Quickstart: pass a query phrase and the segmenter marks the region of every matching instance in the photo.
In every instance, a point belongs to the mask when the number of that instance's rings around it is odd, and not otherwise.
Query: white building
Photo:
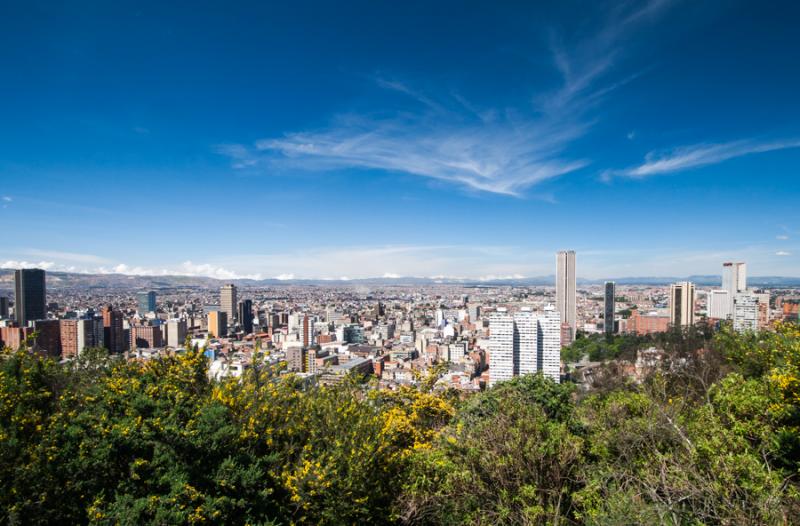
[[[538,332],[537,319],[533,312],[528,308],[524,308],[513,316],[515,326],[514,335],[514,341],[515,353],[518,365],[516,368],[516,374],[535,374],[538,370]]]
[[[747,288],[746,277],[746,264],[742,262],[732,263],[734,262],[723,262],[722,288],[727,291],[728,295],[729,310],[728,311],[730,318],[734,313],[734,304],[736,293],[745,292]]]
[[[556,309],[551,306],[546,306],[543,315],[538,318],[538,334],[539,370],[543,372],[544,376],[552,378],[556,383],[560,382],[560,378],[561,322],[560,314]]]
[[[730,304],[727,290],[710,290],[707,295],[707,318],[724,319],[728,319],[730,316]]]
[[[734,299],[733,324],[734,330],[740,332],[757,330],[758,326],[758,319],[759,307],[758,298],[755,294],[747,292],[737,293]]]
[[[511,379],[514,375],[514,321],[505,308],[500,308],[490,316],[490,342],[489,349],[490,377],[489,386],[493,385],[500,381]]]
[[[490,323],[490,340],[489,344],[490,360],[490,386],[500,381],[508,380],[515,376],[523,374],[534,374],[539,372],[559,383],[560,378],[561,320],[559,312],[553,306],[549,306],[538,316],[529,310],[524,309],[510,316],[505,309],[500,309],[489,317]]]

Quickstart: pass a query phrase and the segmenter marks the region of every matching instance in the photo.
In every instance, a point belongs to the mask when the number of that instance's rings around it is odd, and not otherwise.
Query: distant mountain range
[[[480,286],[515,285],[522,286],[553,286],[554,276],[500,279],[440,278],[412,277],[382,278],[370,278],[346,280],[296,279],[285,280],[273,279],[254,280],[248,279],[221,280],[208,277],[175,275],[163,276],[137,276],[118,274],[92,274],[57,272],[47,272],[48,287],[54,289],[79,288],[151,289],[193,287],[216,287],[229,282],[245,287],[302,285],[313,286],[338,285],[385,286],[389,285],[404,286],[419,286],[441,284]],[[721,277],[717,275],[696,275],[685,277],[627,277],[610,279],[618,284],[629,285],[664,285],[679,281],[690,281],[700,286],[721,286]],[[800,287],[800,277],[762,276],[748,277],[748,285],[758,287]],[[0,290],[13,290],[13,270],[0,270]],[[578,286],[600,285],[607,279],[586,279],[578,278]]]

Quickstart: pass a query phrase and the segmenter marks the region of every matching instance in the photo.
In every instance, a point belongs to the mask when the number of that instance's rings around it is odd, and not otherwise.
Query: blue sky
[[[800,275],[800,123],[800,44],[795,25],[800,9],[794,2],[700,2],[653,0],[637,2],[434,2],[149,3],[145,2],[7,3],[0,6],[0,220],[4,227],[0,267],[36,264],[55,270],[192,274],[219,277],[367,277],[393,275],[479,277],[553,274],[555,250],[575,248],[582,278],[719,273],[723,260],[746,260],[751,275]]]

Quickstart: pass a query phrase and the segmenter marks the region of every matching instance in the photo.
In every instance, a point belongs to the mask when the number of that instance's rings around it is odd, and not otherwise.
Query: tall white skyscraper
[[[490,377],[489,386],[493,385],[500,381],[511,379],[514,375],[514,321],[505,308],[500,308],[490,316],[490,338],[489,349]]]
[[[565,345],[570,343],[575,338],[576,330],[576,258],[575,251],[558,251],[557,256],[556,291],[556,307],[560,315],[562,321],[568,323],[570,327],[570,341],[566,342],[561,342]]]
[[[231,324],[237,317],[237,290],[235,285],[231,284],[226,284],[221,287],[220,296],[220,311],[225,312],[228,320]]]
[[[544,376],[552,378],[556,383],[560,382],[560,361],[561,339],[560,329],[561,327],[561,319],[560,314],[552,305],[545,308],[543,315],[538,318],[538,335],[539,369],[543,372]]]
[[[510,316],[506,309],[501,308],[490,316],[490,341],[489,345],[490,359],[490,387],[500,381],[509,380],[515,376],[540,372],[559,383],[560,379],[561,322],[560,314],[554,307],[548,306],[543,313],[538,315],[525,308]]]
[[[517,374],[533,374],[537,372],[538,368],[538,334],[537,319],[533,312],[528,308],[524,308],[513,316],[515,326],[514,335],[514,340],[515,354],[518,358],[518,367]]]
[[[670,323],[674,326],[689,326],[694,324],[695,285],[690,282],[680,282],[675,284],[670,285],[669,298]]]
[[[746,291],[747,287],[746,278],[746,264],[743,262],[723,262],[722,285],[722,289],[727,291],[729,308],[727,316],[732,317],[734,312],[734,302],[736,294]]]
[[[737,293],[734,299],[733,322],[733,326],[734,330],[740,332],[757,330],[758,326],[759,303],[757,294],[747,292]]]
[[[724,290],[710,290],[707,295],[707,314],[708,318],[721,319],[727,319],[730,315],[730,305],[728,299],[728,291]]]

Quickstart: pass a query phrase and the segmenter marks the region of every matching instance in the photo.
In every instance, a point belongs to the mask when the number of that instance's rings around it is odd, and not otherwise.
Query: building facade
[[[232,322],[236,319],[237,313],[237,289],[235,285],[231,284],[226,284],[221,287],[220,292],[220,310],[226,313],[228,321]]]
[[[556,307],[560,315],[562,322],[567,323],[570,329],[569,341],[562,341],[562,345],[567,345],[575,339],[577,323],[576,304],[576,256],[575,251],[569,251],[561,251],[557,253],[556,292]]]
[[[693,325],[695,320],[694,308],[695,300],[695,287],[693,283],[689,282],[681,282],[670,285],[669,298],[670,325],[684,327]]]
[[[34,320],[46,319],[47,315],[46,304],[46,278],[45,271],[40,269],[20,269],[15,271],[15,302],[14,306],[15,318],[20,327],[25,327]]]
[[[604,333],[608,336],[615,334],[615,327],[614,323],[615,313],[615,283],[611,281],[606,281],[604,288]]]

